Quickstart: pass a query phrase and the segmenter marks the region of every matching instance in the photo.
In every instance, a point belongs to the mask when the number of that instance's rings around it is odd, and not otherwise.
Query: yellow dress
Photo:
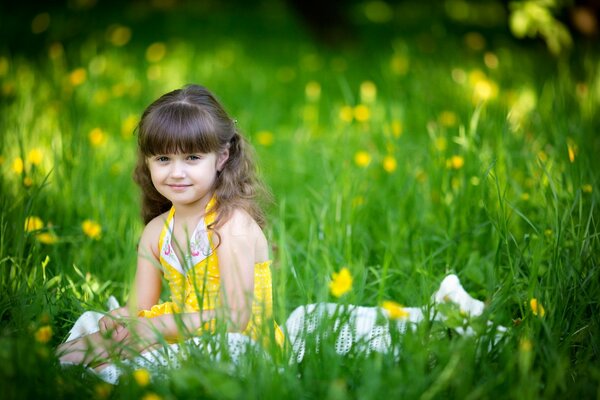
[[[213,310],[221,304],[219,264],[217,253],[213,245],[212,234],[205,228],[215,220],[215,212],[210,212],[206,214],[190,237],[189,249],[190,253],[183,266],[173,250],[173,245],[179,245],[186,250],[188,246],[172,243],[172,238],[175,210],[172,206],[159,239],[160,262],[165,278],[168,283],[171,295],[170,301],[155,305],[149,310],[141,310],[137,316],[151,318],[166,314],[197,312],[201,310]],[[279,346],[283,344],[284,337],[282,331],[272,319],[272,280],[270,268],[271,260],[261,263],[256,263],[254,267],[254,287],[251,318],[243,333],[264,344],[266,335],[270,333],[268,323],[273,324],[275,339]],[[205,321],[205,329],[214,329],[214,321]],[[212,210],[215,201],[214,197],[207,205],[206,210]]]

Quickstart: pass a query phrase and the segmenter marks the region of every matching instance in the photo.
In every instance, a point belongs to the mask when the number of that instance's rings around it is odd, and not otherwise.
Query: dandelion
[[[354,111],[352,107],[350,106],[342,106],[339,112],[339,118],[344,122],[348,123],[352,122],[352,121],[354,117]]]
[[[22,173],[24,169],[24,165],[23,160],[19,157],[18,157],[13,160],[11,168],[15,174],[22,174]]]
[[[337,273],[332,273],[332,279],[329,285],[330,291],[333,296],[338,298],[351,290],[352,286],[353,279],[351,275],[349,270],[345,266]]]
[[[446,164],[447,168],[457,170],[461,169],[464,165],[464,160],[463,156],[455,155],[448,159]]]
[[[108,28],[107,32],[108,40],[115,46],[119,47],[123,46],[129,42],[131,38],[132,34],[131,29],[125,26],[119,25],[113,25]]]
[[[162,397],[157,394],[152,392],[149,392],[143,395],[141,399],[142,400],[162,400]]]
[[[138,369],[133,372],[133,377],[136,382],[140,387],[144,387],[148,385],[150,381],[150,375],[149,371],[143,368],[139,369]]]
[[[568,137],[567,142],[567,147],[569,160],[572,164],[575,160],[576,156],[578,152],[578,147],[574,141]]]
[[[397,120],[393,120],[391,123],[391,130],[392,134],[395,138],[399,138],[402,134],[403,130],[403,127],[401,121]]]
[[[135,115],[131,114],[124,119],[121,125],[121,136],[125,139],[132,137],[134,131],[138,123],[138,117]]]
[[[28,232],[36,231],[42,229],[44,226],[44,224],[40,217],[34,216],[30,216],[25,219],[24,228],[25,231]]]
[[[314,81],[311,81],[306,84],[305,91],[305,95],[307,99],[307,100],[315,102],[319,100],[321,93],[321,86],[318,82]]]
[[[400,319],[405,319],[409,317],[409,312],[401,305],[393,301],[384,301],[381,307],[387,311],[389,318],[393,320]]]
[[[445,110],[439,116],[439,120],[441,125],[447,127],[451,127],[456,125],[457,121],[457,117],[455,113],[454,112]]]
[[[83,68],[77,68],[70,73],[69,78],[69,82],[74,86],[78,86],[84,83],[87,77],[87,73],[85,69]]]
[[[38,148],[31,149],[27,156],[27,163],[29,163],[36,166],[40,165],[43,159],[43,154],[42,150]]]
[[[475,101],[486,101],[497,97],[498,91],[498,87],[496,83],[488,79],[484,79],[479,81],[475,84],[474,89],[473,96]]]
[[[85,235],[91,238],[96,240],[99,239],[102,232],[102,229],[100,225],[96,222],[92,220],[88,219],[87,219],[83,221],[82,225],[82,229]]]
[[[27,176],[26,175],[23,179],[23,185],[26,187],[31,187],[33,184],[34,183],[31,177]]]
[[[267,147],[271,146],[274,142],[274,136],[272,132],[268,131],[260,131],[257,135],[257,140],[260,145]]]
[[[377,89],[375,84],[371,81],[363,81],[360,86],[360,98],[363,103],[371,103],[375,102],[377,95]]]
[[[102,145],[105,141],[106,138],[104,132],[99,128],[94,128],[89,134],[89,140],[92,146],[94,147],[98,147]]]
[[[371,115],[370,109],[365,105],[361,104],[354,107],[354,118],[359,122],[365,122],[369,120]]]
[[[384,157],[383,163],[383,167],[386,172],[391,173],[395,171],[397,167],[397,163],[396,159],[392,156],[387,155],[389,156]]]
[[[536,298],[532,298],[529,303],[532,311],[534,315],[541,317],[545,317],[545,310],[541,303],[540,304]]]
[[[52,337],[52,329],[50,325],[44,325],[36,330],[35,335],[35,340],[41,343],[45,343],[49,342]]]
[[[359,151],[355,154],[354,158],[355,164],[362,168],[363,168],[367,167],[370,163],[372,158],[370,154],[365,151]]]
[[[146,53],[146,59],[150,62],[154,63],[158,62],[163,59],[166,53],[166,45],[161,42],[157,42],[152,44],[147,48]]]
[[[593,189],[592,185],[590,184],[586,184],[582,185],[582,191],[585,193],[592,193]]]
[[[43,232],[36,235],[36,239],[41,243],[45,244],[50,245],[54,244],[58,242],[58,238],[54,233],[50,232]]]

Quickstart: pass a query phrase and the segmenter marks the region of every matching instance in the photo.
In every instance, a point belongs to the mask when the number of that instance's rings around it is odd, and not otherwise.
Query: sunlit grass
[[[390,5],[373,1],[358,9],[369,24],[360,26],[361,42],[346,51],[318,48],[286,11],[278,8],[257,16],[257,25],[234,24],[228,37],[210,29],[226,25],[232,14],[216,12],[202,24],[174,13],[153,31],[135,19],[101,17],[97,30],[71,40],[50,38],[39,54],[0,50],[1,127],[0,154],[0,317],[0,377],[9,397],[109,397],[312,398],[564,397],[597,394],[600,278],[598,268],[598,123],[594,113],[600,100],[597,54],[582,51],[568,64],[537,49],[521,48],[504,32],[499,46],[482,34],[422,29],[393,32],[386,30]],[[479,334],[472,337],[457,336],[452,326],[426,321],[404,334],[392,333],[398,353],[335,355],[335,336],[323,341],[299,363],[287,363],[288,354],[269,347],[270,360],[253,356],[236,365],[198,354],[162,379],[146,380],[145,372],[131,371],[113,388],[78,370],[60,370],[51,349],[63,340],[76,317],[88,309],[103,309],[110,294],[125,303],[135,267],[137,241],[142,228],[137,191],[131,178],[135,154],[135,125],[143,108],[158,95],[191,82],[204,84],[217,94],[255,148],[260,170],[277,200],[270,206],[267,233],[272,244],[275,312],[281,325],[296,306],[322,301],[384,307],[400,317],[404,306],[426,306],[445,273],[456,272],[469,292],[488,305],[483,318],[470,322]],[[28,34],[43,35],[61,26],[54,14],[37,13]],[[504,340],[495,344],[492,330],[484,328],[487,320],[509,328]],[[466,19],[461,2],[447,2],[454,20]]]

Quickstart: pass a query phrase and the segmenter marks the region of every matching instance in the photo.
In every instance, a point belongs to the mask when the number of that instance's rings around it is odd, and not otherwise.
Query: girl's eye
[[[165,162],[169,160],[170,159],[166,156],[159,156],[155,159],[160,162]]]
[[[200,155],[197,155],[193,154],[188,156],[188,160],[194,161],[199,160],[202,158]]]

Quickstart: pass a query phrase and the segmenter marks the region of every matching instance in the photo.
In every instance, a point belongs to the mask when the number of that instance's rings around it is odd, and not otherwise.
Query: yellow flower
[[[339,118],[344,122],[351,123],[354,117],[354,112],[352,107],[350,106],[342,106],[339,113]]]
[[[119,25],[113,25],[108,28],[107,35],[110,42],[114,45],[119,47],[123,46],[129,42],[131,38],[132,34],[131,29],[127,27]]]
[[[440,114],[439,119],[441,125],[447,127],[451,127],[456,125],[457,121],[457,117],[455,113],[451,111],[444,111]]]
[[[129,138],[133,135],[133,131],[134,131],[138,123],[138,118],[137,116],[132,114],[123,120],[121,128],[121,134],[123,138]]]
[[[321,93],[321,87],[319,83],[315,81],[312,81],[308,82],[305,88],[305,92],[306,98],[310,101],[318,101],[320,97]]]
[[[27,156],[27,162],[33,165],[40,165],[43,159],[43,154],[42,150],[38,148],[31,149]]]
[[[94,390],[96,397],[100,399],[104,399],[109,397],[112,391],[113,386],[110,384],[103,382],[102,383],[98,383],[94,388]]]
[[[35,216],[30,216],[25,219],[24,228],[26,232],[30,232],[39,230],[43,228],[44,227],[44,223],[43,222],[39,217]]]
[[[138,369],[133,372],[133,377],[136,382],[140,387],[144,387],[148,385],[150,381],[150,375],[149,371],[143,368],[142,369]]]
[[[365,105],[361,104],[354,107],[354,117],[357,121],[361,122],[365,122],[369,120],[371,114],[370,109]]]
[[[142,400],[162,400],[162,397],[157,394],[152,392],[149,392],[143,395],[141,399]]]
[[[36,235],[36,239],[40,242],[44,244],[48,244],[49,245],[54,244],[58,241],[58,237],[54,234],[50,232],[43,232]]]
[[[387,155],[389,156],[384,157],[383,163],[383,167],[386,172],[391,173],[395,171],[397,167],[397,163],[396,159],[392,156]]]
[[[99,128],[94,128],[89,134],[89,140],[90,142],[93,147],[98,147],[102,145],[105,141],[106,138],[104,132]]]
[[[567,145],[569,161],[572,163],[575,161],[576,156],[578,152],[578,147],[573,140],[569,138],[568,140],[567,138]]]
[[[24,165],[23,160],[19,157],[18,157],[14,159],[12,165],[12,169],[16,174],[20,174],[22,173],[24,169]]]
[[[99,239],[101,234],[102,230],[101,226],[96,222],[92,220],[86,219],[82,224],[82,229],[85,235],[86,235],[91,238],[96,240]]]
[[[585,193],[592,193],[593,189],[592,185],[590,184],[584,184],[582,187],[582,191]]]
[[[338,298],[346,293],[351,290],[352,286],[353,279],[351,275],[349,270],[344,266],[338,273],[332,273],[332,279],[329,285],[330,291],[332,295]]]
[[[355,154],[354,159],[355,163],[360,167],[364,168],[368,166],[370,164],[371,160],[372,159],[370,154],[365,151],[360,151]]]
[[[363,103],[371,103],[375,102],[377,95],[377,89],[375,84],[371,81],[363,81],[360,86],[360,98]]]
[[[36,332],[35,333],[35,340],[41,343],[46,343],[51,339],[52,335],[52,330],[51,326],[47,325],[41,326],[43,327],[38,328]]]
[[[540,304],[536,298],[532,298],[530,301],[530,307],[534,315],[542,317],[546,316],[545,315],[545,310],[541,303]]]
[[[257,140],[260,145],[267,147],[272,145],[274,141],[274,136],[272,132],[268,131],[260,131],[257,135]]]
[[[401,121],[397,120],[393,120],[391,123],[391,128],[392,134],[395,138],[399,138],[402,134],[403,130],[403,127]]]
[[[76,69],[70,73],[69,78],[70,83],[74,86],[78,86],[85,82],[85,81],[87,77],[87,73],[85,69],[83,68],[78,68]]]
[[[26,187],[31,187],[33,184],[34,183],[31,177],[27,176],[25,176],[23,180],[23,185]]]
[[[382,308],[387,311],[390,319],[405,319],[409,317],[409,312],[401,305],[393,301],[384,301],[382,304]]]
[[[447,161],[447,167],[453,169],[457,170],[461,169],[464,165],[464,159],[463,157],[458,155],[454,155],[449,159]]]
[[[150,62],[154,63],[159,61],[163,59],[166,53],[166,47],[164,43],[160,42],[157,42],[152,44],[147,48],[146,53],[146,59]]]

